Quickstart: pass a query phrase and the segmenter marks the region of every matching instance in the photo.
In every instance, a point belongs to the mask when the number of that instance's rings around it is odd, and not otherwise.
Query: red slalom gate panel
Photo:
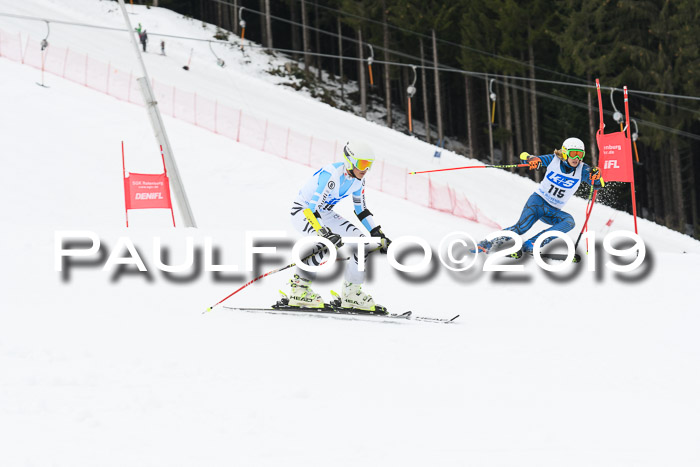
[[[127,173],[125,167],[124,145],[122,141],[122,154],[124,186],[125,202],[126,226],[129,227],[128,216],[128,211],[135,209],[170,209],[174,228],[175,226],[174,216],[170,193],[169,181],[161,146],[161,155],[163,162],[164,172],[160,174]]]
[[[629,141],[624,133],[620,132],[605,134],[597,133],[597,141],[600,152],[599,164],[603,179],[607,182],[615,181],[632,183],[634,179],[632,154]]]
[[[172,207],[171,202],[168,176],[164,173],[160,174],[151,174],[129,173],[124,179],[125,189],[125,199],[126,209],[143,209],[164,208],[169,209]]]

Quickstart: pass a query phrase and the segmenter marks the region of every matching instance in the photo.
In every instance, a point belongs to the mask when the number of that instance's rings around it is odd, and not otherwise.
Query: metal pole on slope
[[[162,146],[166,167],[170,177],[173,194],[182,216],[184,227],[196,227],[196,223],[184,189],[173,153],[156,100],[154,95],[143,59],[134,35],[134,31],[131,25],[125,5],[123,0],[118,0],[120,6],[123,14],[129,36],[142,71],[143,76],[137,79],[140,85],[146,104],[149,116],[158,144]]]

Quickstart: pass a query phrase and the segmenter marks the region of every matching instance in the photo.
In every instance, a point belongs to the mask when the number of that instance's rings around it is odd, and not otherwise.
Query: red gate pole
[[[633,214],[635,230],[635,234],[638,234],[637,220],[636,201],[635,195],[634,172],[632,167],[631,191]],[[624,86],[624,99],[626,119],[627,131],[626,135],[629,143],[631,142],[629,117],[628,100],[627,86]],[[631,159],[631,153],[630,155],[630,161]]]
[[[121,142],[122,150],[123,174],[123,179],[125,183],[125,209],[126,225],[127,229],[129,227],[128,222],[128,215],[127,200],[126,183],[125,166],[124,147],[124,143],[123,141]]]

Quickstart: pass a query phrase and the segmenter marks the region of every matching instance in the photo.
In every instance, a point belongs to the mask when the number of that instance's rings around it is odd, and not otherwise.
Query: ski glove
[[[540,168],[542,164],[542,162],[540,158],[536,156],[529,158],[527,162],[529,165],[529,170],[536,170]]]
[[[541,160],[539,157],[533,156],[526,152],[522,152],[519,157],[521,161],[526,162],[529,166],[529,170],[535,170],[541,168]]]
[[[591,182],[594,182],[601,179],[600,170],[598,167],[592,167],[590,171],[590,178]]]
[[[334,233],[327,227],[323,227],[318,231],[318,235],[327,239],[337,248],[335,249],[342,247],[343,245],[342,239],[340,235]]]
[[[380,246],[380,253],[386,254],[391,243],[391,241],[381,230],[381,226],[377,226],[371,230],[370,233],[372,237],[381,237]]]

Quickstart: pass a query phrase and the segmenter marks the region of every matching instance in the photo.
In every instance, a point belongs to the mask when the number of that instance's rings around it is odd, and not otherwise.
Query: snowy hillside
[[[288,221],[289,207],[300,186],[315,170],[166,115],[164,119],[199,229],[168,229],[169,213],[131,212],[131,229],[125,229],[120,141],[125,141],[127,169],[137,172],[160,172],[162,165],[145,109],[51,74],[44,76],[48,88],[37,86],[38,69],[0,57],[0,152],[3,161],[0,296],[0,466],[337,465],[696,466],[699,462],[700,381],[700,317],[689,290],[696,281],[700,242],[644,220],[638,224],[648,255],[639,271],[617,274],[604,264],[610,259],[599,243],[595,273],[588,259],[560,273],[546,273],[529,260],[521,273],[484,273],[482,259],[466,273],[450,273],[435,257],[425,272],[403,276],[389,266],[385,256],[373,255],[366,289],[390,309],[437,317],[462,315],[451,325],[410,322],[396,324],[240,313],[218,308],[205,315],[202,311],[259,274],[291,262],[289,244],[298,237]],[[216,49],[228,67],[218,68],[207,44],[167,40],[167,56],[144,55],[151,77],[308,135],[332,141],[363,137],[385,161],[414,171],[433,167],[431,146],[332,108],[279,84],[280,78],[266,74],[268,55]],[[444,235],[460,230],[480,239],[494,229],[369,187],[368,205],[389,237],[419,236],[437,250]],[[535,185],[528,180],[493,169],[447,173],[431,179],[460,188],[487,216],[503,226],[512,224]],[[137,70],[126,34],[51,23],[51,47],[71,47],[123,71]],[[121,27],[123,22],[114,2],[29,0],[0,5],[0,12]],[[245,232],[284,231],[290,238],[252,272],[211,273],[200,267],[205,236],[220,250],[219,262],[244,267]],[[103,256],[55,271],[55,232],[63,230],[93,231],[101,240]],[[149,31],[211,39],[215,30],[166,10],[134,6],[133,22],[141,22]],[[290,278],[287,271],[263,279],[226,302],[231,306],[268,306]],[[197,247],[199,265],[179,275],[157,270],[153,239],[158,235],[169,252],[168,265],[184,262],[188,235]],[[122,237],[132,240],[149,271],[101,267]],[[590,224],[600,239],[611,230],[632,229],[631,216],[596,205]],[[46,35],[45,23],[0,16],[0,31],[40,40]],[[327,298],[341,286],[338,272],[314,286]],[[577,220],[576,235],[584,219],[585,200],[573,199],[566,208]],[[444,153],[442,167],[466,165],[463,157]],[[190,71],[182,69],[194,47]],[[128,256],[122,247],[114,257]]]

